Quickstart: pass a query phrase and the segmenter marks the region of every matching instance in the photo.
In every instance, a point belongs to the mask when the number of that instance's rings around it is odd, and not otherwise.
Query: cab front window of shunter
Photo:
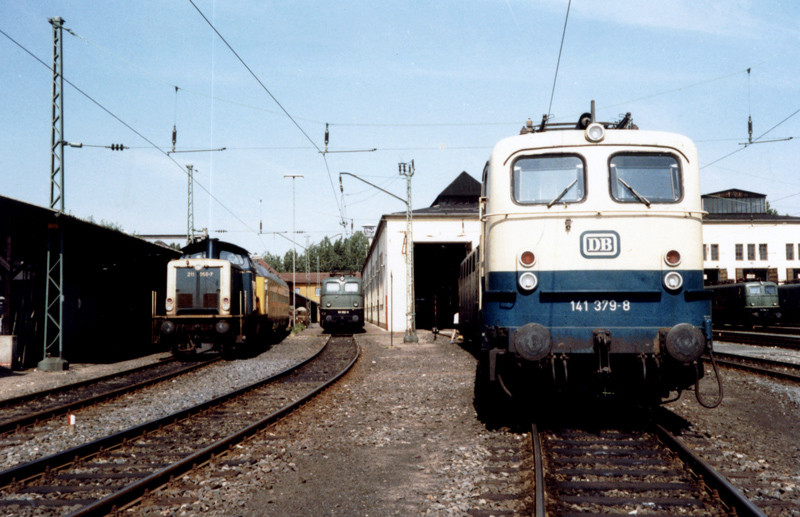
[[[672,155],[667,154],[619,153],[611,157],[609,162],[610,176],[610,189],[613,199],[619,202],[628,203],[674,203],[680,201],[683,195],[680,165],[677,159]]]
[[[359,284],[356,282],[346,282],[345,285],[344,291],[350,293],[358,292],[359,290]]]
[[[541,155],[521,157],[513,163],[513,191],[514,201],[521,204],[538,204],[573,203],[582,201],[585,197],[585,168],[583,160],[578,155]]]
[[[328,293],[336,293],[340,291],[340,284],[335,282],[325,283],[325,292]]]

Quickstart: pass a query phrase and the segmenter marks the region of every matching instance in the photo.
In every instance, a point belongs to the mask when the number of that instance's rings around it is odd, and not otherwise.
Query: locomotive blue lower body
[[[482,350],[488,354],[490,379],[501,381],[507,391],[551,389],[578,390],[596,389],[605,393],[646,395],[650,397],[667,396],[671,390],[680,390],[693,385],[703,374],[703,369],[696,364],[699,355],[711,346],[711,294],[703,289],[703,272],[682,270],[683,287],[675,292],[664,288],[664,271],[581,271],[537,272],[539,283],[533,291],[520,289],[517,272],[490,272],[488,278],[491,289],[483,292],[482,326]]]
[[[326,330],[333,330],[337,329],[346,330],[361,329],[364,325],[364,312],[363,308],[355,309],[339,309],[334,308],[330,309],[320,309],[320,319],[322,328]]]

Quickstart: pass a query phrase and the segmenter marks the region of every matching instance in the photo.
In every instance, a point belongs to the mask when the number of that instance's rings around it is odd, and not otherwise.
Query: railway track
[[[800,364],[757,357],[726,353],[719,352],[715,352],[718,365],[734,368],[767,376],[800,383]]]
[[[540,432],[535,425],[532,432],[536,472],[536,516],[553,515],[573,517],[606,513],[620,513],[650,516],[675,515],[713,515],[764,516],[763,512],[743,496],[726,480],[663,427],[656,425],[649,429],[608,429],[588,431],[584,429],[550,429]]]
[[[781,333],[734,330],[727,330],[715,329],[713,333],[714,340],[735,343],[748,344],[764,346],[774,346],[793,349],[800,349],[800,335]]]
[[[205,367],[219,360],[216,358],[188,364],[172,359],[100,377],[0,401],[0,440],[9,433],[19,432],[28,427],[38,425],[76,410],[111,400],[144,388]]]
[[[0,473],[0,506],[17,515],[102,515],[130,504],[150,491],[222,453],[265,427],[307,400],[342,376],[355,362],[358,356],[358,348],[353,338],[333,337],[320,352],[301,364],[221,397],[95,441]]]

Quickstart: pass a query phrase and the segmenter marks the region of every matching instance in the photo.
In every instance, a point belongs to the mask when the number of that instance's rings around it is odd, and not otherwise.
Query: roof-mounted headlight
[[[587,140],[591,142],[598,143],[604,139],[605,135],[605,128],[601,124],[597,123],[592,123],[585,129],[585,136]]]

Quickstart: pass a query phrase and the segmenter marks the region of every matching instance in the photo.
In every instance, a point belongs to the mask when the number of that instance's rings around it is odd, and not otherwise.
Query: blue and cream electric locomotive
[[[245,249],[227,242],[206,238],[183,247],[181,258],[169,262],[167,269],[167,289],[164,316],[154,316],[160,327],[160,339],[176,354],[182,355],[213,349],[229,356],[235,351],[285,337],[289,322],[289,290],[286,283],[265,268],[253,262]]]
[[[711,294],[703,289],[702,214],[696,146],[686,137],[662,132],[640,131],[632,124],[629,113],[618,123],[596,123],[593,112],[584,114],[577,124],[526,124],[520,135],[504,139],[495,146],[483,173],[480,207],[481,235],[479,246],[461,263],[460,327],[465,337],[481,344],[483,372],[511,395],[544,395],[571,391],[640,396],[652,403],[695,384],[703,374],[700,356],[711,349]]]

